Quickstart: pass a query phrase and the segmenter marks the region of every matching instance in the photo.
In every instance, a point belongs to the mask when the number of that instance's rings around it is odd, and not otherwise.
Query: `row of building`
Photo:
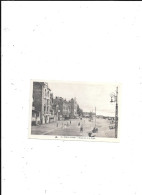
[[[55,121],[62,120],[68,118],[76,118],[81,113],[77,111],[80,111],[79,105],[77,103],[76,98],[73,98],[68,101],[65,99],[61,97],[56,97],[54,98],[50,88],[49,89],[48,83],[44,82],[33,82],[33,87],[32,106],[32,125],[43,124],[50,123]]]

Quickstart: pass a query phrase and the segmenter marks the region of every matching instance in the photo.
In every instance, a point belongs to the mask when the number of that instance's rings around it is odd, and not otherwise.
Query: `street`
[[[88,137],[88,133],[92,131],[95,126],[95,120],[91,121],[90,122],[88,118],[82,118],[82,120],[80,119],[75,119],[60,121],[54,122],[47,124],[36,126],[32,126],[31,129],[31,134],[36,135],[45,135],[64,136],[79,136]],[[96,133],[95,134],[96,137],[100,137],[113,138],[115,137],[115,129],[109,129],[109,126],[112,125],[108,119],[97,118],[96,121],[96,128],[98,128],[98,132]],[[80,127],[83,126],[83,130],[84,131],[80,132]],[[71,125],[70,123],[71,120]],[[79,124],[80,122],[80,126]]]

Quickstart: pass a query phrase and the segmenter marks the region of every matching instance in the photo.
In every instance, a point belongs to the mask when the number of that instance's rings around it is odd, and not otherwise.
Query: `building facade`
[[[77,104],[76,99],[73,99],[73,97],[70,101],[66,101],[68,100],[61,98],[63,97],[57,97],[53,100],[54,104],[53,102],[54,114],[55,112],[58,120],[70,118],[75,118],[77,115]]]
[[[53,101],[54,103],[53,104],[54,112],[56,116],[56,120],[61,120],[67,118],[65,117],[69,117],[70,112],[69,109],[69,105],[68,101],[67,101],[61,97],[56,97]]]
[[[75,97],[73,100],[73,98],[70,100],[71,108],[70,118],[74,118],[78,116],[77,111],[77,102]]]
[[[32,116],[31,125],[35,125],[40,124],[40,112],[36,110],[34,104],[34,100],[32,96]]]
[[[38,110],[40,121],[39,123],[42,124],[49,123],[50,121],[50,117],[54,114],[52,110],[52,104],[51,99],[52,101],[52,96],[50,88],[48,87],[48,83],[44,82],[33,82],[33,107],[34,107],[37,112]]]
[[[55,121],[55,116],[53,106],[53,93],[50,93],[50,110],[49,121],[50,123]]]
[[[63,98],[61,97],[57,97],[57,95],[55,99],[53,99],[53,108],[56,120],[61,120],[62,119],[63,105]]]
[[[72,98],[72,99],[68,101],[65,99],[61,97],[58,97],[54,98],[48,85],[48,83],[44,82],[33,82],[33,91],[32,114],[32,125],[43,124],[49,123],[60,120],[72,118],[76,118],[78,115],[78,108],[77,110],[78,105],[76,99],[77,98]]]
[[[69,102],[65,100],[67,99],[63,100],[63,111],[62,112],[63,116],[65,119],[70,118],[70,114],[71,108],[70,102]]]

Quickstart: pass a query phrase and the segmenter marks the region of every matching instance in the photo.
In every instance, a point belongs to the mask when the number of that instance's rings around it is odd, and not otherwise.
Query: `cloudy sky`
[[[49,87],[52,91],[54,96],[59,96],[64,98],[67,100],[76,97],[76,99],[81,109],[82,107],[83,111],[94,111],[96,106],[97,115],[98,114],[113,116],[115,115],[115,103],[110,103],[110,95],[111,93],[116,91],[116,85],[114,84],[93,84],[83,83],[79,83],[71,82],[73,83],[55,82],[48,82],[49,86]]]

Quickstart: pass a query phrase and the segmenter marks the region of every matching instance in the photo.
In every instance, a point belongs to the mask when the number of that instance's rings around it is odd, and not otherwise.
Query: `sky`
[[[72,98],[76,98],[77,102],[82,110],[85,112],[95,111],[95,106],[96,108],[96,112],[98,115],[113,116],[115,115],[115,103],[110,103],[111,98],[110,95],[111,93],[116,91],[116,84],[95,84],[89,83],[73,82],[69,83],[61,82],[48,82],[49,87],[51,90],[55,99],[56,96],[62,97],[67,100],[69,100]]]

